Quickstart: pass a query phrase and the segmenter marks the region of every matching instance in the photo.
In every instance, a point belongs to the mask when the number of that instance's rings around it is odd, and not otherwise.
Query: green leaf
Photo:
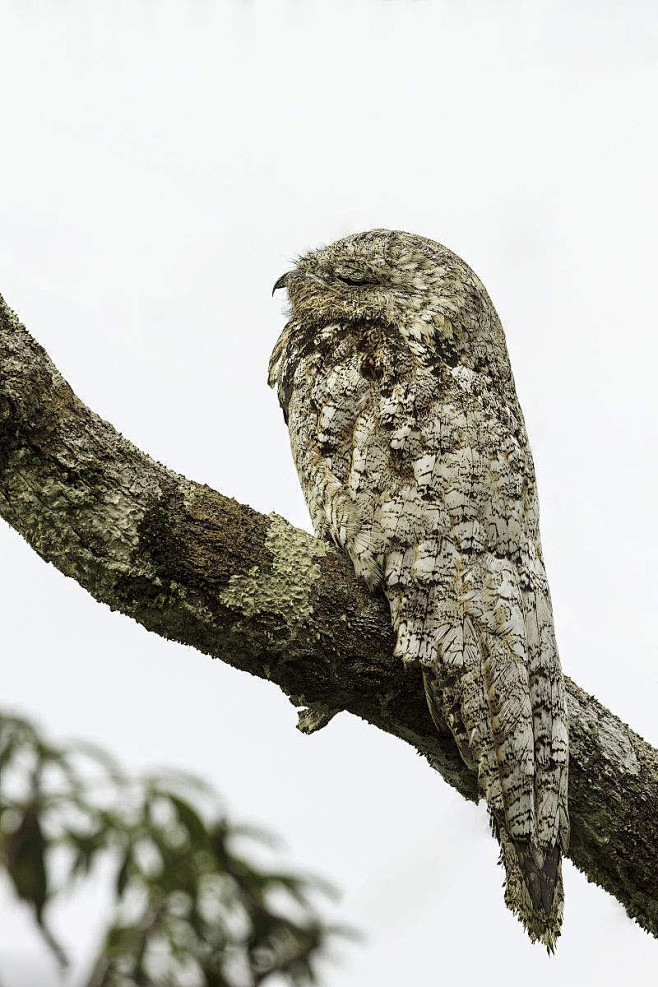
[[[131,842],[125,851],[118,870],[115,882],[115,893],[118,899],[122,898],[125,892],[133,867],[133,853],[134,847]]]
[[[48,887],[45,853],[48,846],[42,830],[38,804],[31,802],[25,806],[19,822],[15,829],[6,836],[4,843],[5,865],[17,895],[21,899],[31,904],[34,908],[37,919],[40,919],[47,899]]]
[[[209,844],[209,834],[206,825],[201,817],[189,802],[172,793],[166,793],[168,798],[175,810],[179,821],[188,834],[190,842],[195,849],[205,849]]]

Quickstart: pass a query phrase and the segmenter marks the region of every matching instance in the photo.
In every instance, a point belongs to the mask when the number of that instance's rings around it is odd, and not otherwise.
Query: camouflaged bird
[[[567,804],[568,744],[565,690],[555,639],[551,603],[540,542],[535,471],[500,322],[483,284],[461,259],[437,242],[406,233],[376,230],[351,236],[302,257],[274,286],[286,288],[293,308],[270,360],[269,383],[276,386],[289,430],[293,456],[317,535],[330,538],[349,555],[356,571],[372,591],[382,588],[390,605],[399,658],[422,665],[428,703],[435,721],[448,724],[465,763],[476,769],[506,870],[506,903],[520,916],[530,935],[552,949],[560,930],[563,902],[561,858],[570,837]]]

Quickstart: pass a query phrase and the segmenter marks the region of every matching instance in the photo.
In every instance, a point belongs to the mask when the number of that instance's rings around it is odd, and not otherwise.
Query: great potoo
[[[565,688],[556,645],[550,596],[540,542],[535,472],[501,324],[484,286],[466,263],[442,245],[414,234],[377,230],[351,236],[302,257],[274,286],[288,289],[292,313],[274,348],[269,369],[289,428],[292,452],[317,535],[330,538],[350,556],[356,572],[372,591],[383,591],[389,603],[399,659],[422,666],[428,705],[437,724],[448,724],[465,762],[476,770],[506,869],[506,903],[521,917],[530,935],[552,949],[560,928],[563,902],[561,857],[570,837],[567,804],[568,746]]]

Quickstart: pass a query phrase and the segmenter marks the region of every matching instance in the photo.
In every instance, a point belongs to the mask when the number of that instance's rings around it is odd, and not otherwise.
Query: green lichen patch
[[[309,535],[293,527],[280,516],[272,513],[265,544],[272,557],[271,567],[265,569],[257,565],[253,566],[246,575],[233,575],[219,597],[223,604],[239,611],[248,618],[260,613],[274,614],[283,619],[290,632],[290,638],[297,638],[308,625],[313,614],[312,599],[314,585],[320,577],[321,570],[317,560],[327,554],[328,546]]]

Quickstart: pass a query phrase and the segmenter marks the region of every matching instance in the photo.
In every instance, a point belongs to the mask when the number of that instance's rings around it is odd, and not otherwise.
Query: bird
[[[290,315],[271,353],[268,382],[275,387],[288,429],[292,453],[315,532],[349,556],[356,574],[374,594],[383,592],[390,607],[396,658],[421,668],[428,708],[440,731],[448,725],[464,763],[476,773],[505,871],[505,902],[522,922],[531,938],[553,951],[561,929],[564,901],[561,860],[568,847],[568,727],[565,685],[557,648],[552,607],[540,538],[536,474],[500,319],[481,280],[461,258],[437,241],[405,232],[377,229],[348,236],[305,254],[273,286],[287,289]]]

